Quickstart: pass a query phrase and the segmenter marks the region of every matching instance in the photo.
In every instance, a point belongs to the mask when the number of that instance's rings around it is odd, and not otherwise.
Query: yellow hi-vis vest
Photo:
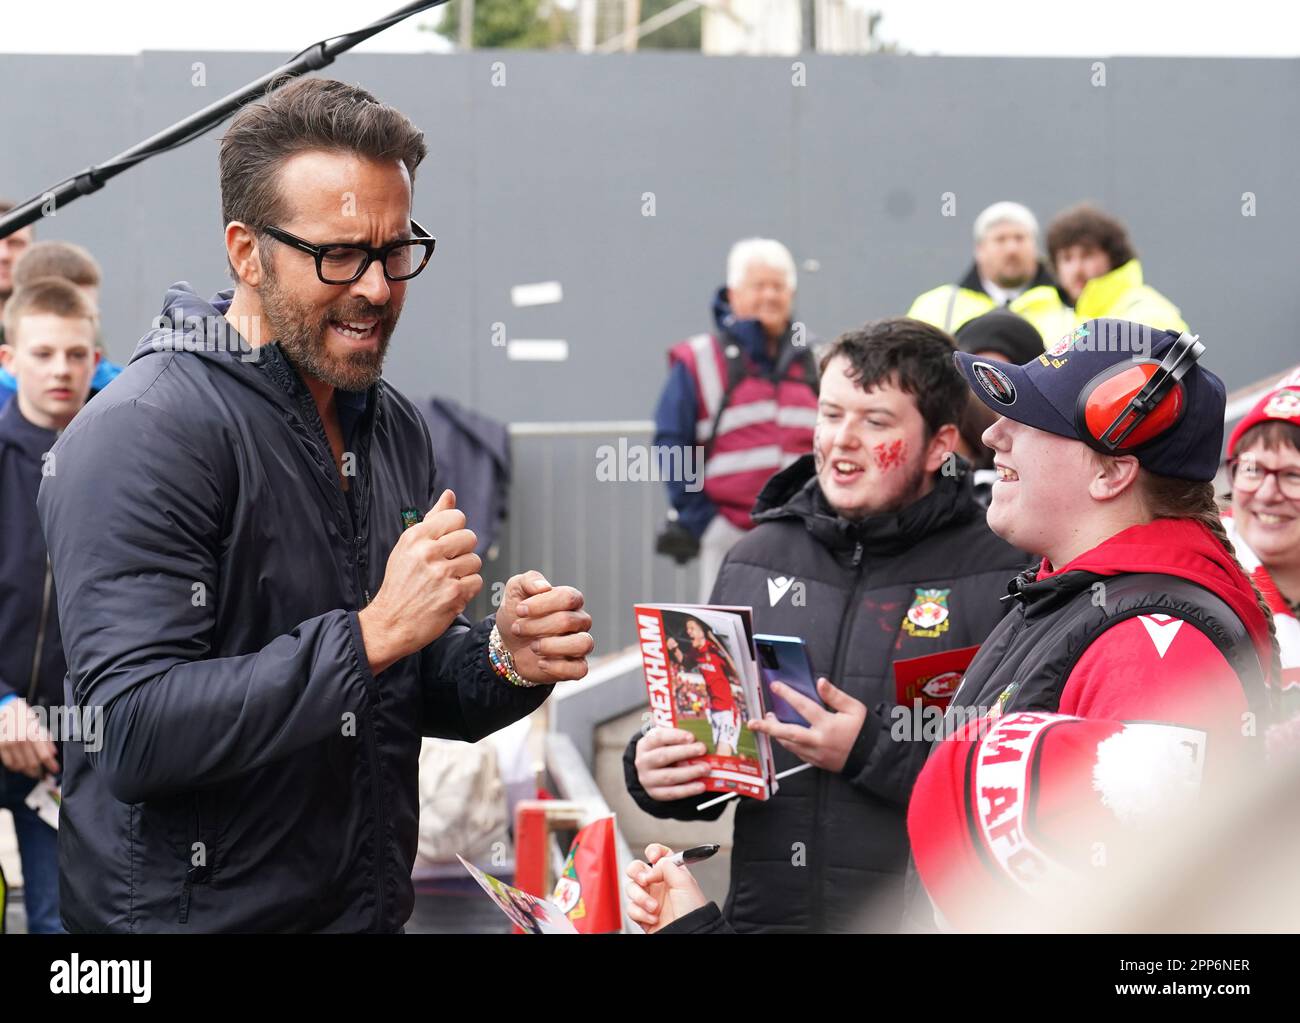
[[[1115,318],[1139,323],[1176,333],[1189,330],[1176,305],[1153,288],[1144,284],[1140,261],[1132,259],[1114,270],[1090,280],[1084,285],[1075,308],[1076,323],[1098,318]]]
[[[993,310],[996,306],[992,298],[986,294],[957,284],[948,284],[926,291],[914,301],[907,315],[931,324],[952,334],[968,321]],[[1075,324],[1074,312],[1063,302],[1057,289],[1051,285],[1039,284],[1028,288],[1007,305],[1007,309],[1024,317],[1036,328],[1047,345],[1071,332]]]

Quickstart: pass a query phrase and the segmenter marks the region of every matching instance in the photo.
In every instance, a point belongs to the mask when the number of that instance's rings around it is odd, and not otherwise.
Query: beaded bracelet
[[[488,656],[493,671],[501,678],[513,685],[519,687],[531,688],[541,684],[524,679],[516,670],[511,653],[505,646],[498,629],[494,623],[489,639],[488,648]]]

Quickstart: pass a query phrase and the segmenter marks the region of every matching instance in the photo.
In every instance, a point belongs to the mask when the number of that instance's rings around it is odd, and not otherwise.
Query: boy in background
[[[66,665],[47,553],[35,501],[42,478],[57,471],[49,452],[58,436],[86,402],[98,360],[95,309],[77,287],[62,279],[44,278],[15,290],[4,311],[5,343],[0,346],[0,365],[16,379],[17,392],[0,412],[0,520],[6,524],[0,535],[0,807],[12,813],[24,875],[24,895],[29,933],[59,933],[57,832],[25,804],[26,797],[44,776],[60,774],[58,746],[30,709],[62,705]]]
[[[95,314],[97,333],[99,324],[99,300],[102,284],[102,274],[99,264],[87,249],[74,243],[53,240],[34,243],[25,249],[12,267],[12,287],[15,291],[48,277],[60,278],[73,284],[86,298]],[[122,367],[111,362],[104,355],[102,347],[96,344],[101,356],[91,382],[91,396],[99,392],[121,372]],[[0,366],[0,408],[13,397],[16,384],[11,374]],[[3,326],[0,322],[0,344],[5,341]]]

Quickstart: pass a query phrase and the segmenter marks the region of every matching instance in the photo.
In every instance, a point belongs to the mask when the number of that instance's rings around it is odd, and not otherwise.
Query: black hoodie
[[[0,408],[0,637],[0,701],[16,695],[33,705],[56,706],[62,702],[63,679],[66,669],[51,576],[48,570],[46,547],[37,513],[36,496],[42,477],[57,465],[46,458],[59,434],[29,422],[21,413],[16,395]]]
[[[352,398],[355,474],[345,495],[311,394],[276,345],[249,351],[222,318],[230,293],[209,304],[180,284],[166,297],[166,325],[145,336],[123,374],[76,418],[55,447],[58,471],[41,486],[38,503],[55,575],[69,667],[68,692],[79,707],[103,708],[102,748],[68,742],[60,832],[61,913],[69,931],[399,931],[411,913],[418,816],[417,767],[422,735],[476,740],[533,711],[552,688],[517,689],[496,678],[485,655],[490,619],[472,626],[462,618],[425,649],[371,674],[356,613],[378,589],[389,553],[408,520],[421,518],[439,492],[427,431],[417,410],[385,381]]]
[[[842,773],[810,769],[781,780],[778,794],[766,803],[738,798],[726,921],[738,931],[831,932],[898,929],[908,855],[905,812],[911,788],[928,752],[929,742],[894,738],[891,710],[897,705],[893,661],[980,644],[1002,616],[1007,582],[1029,559],[989,531],[964,471],[958,476],[936,475],[932,492],[902,510],[851,522],[838,516],[824,499],[809,454],[772,478],[760,495],[753,514],[757,526],[729,551],[712,594],[711,603],[753,606],[756,631],[803,637],[814,670],[868,706],[867,719]],[[725,805],[700,813],[694,809],[703,797],[665,804],[650,799],[636,778],[634,739],[625,754],[625,780],[638,805],[655,816],[682,819],[717,819]],[[934,636],[903,628],[921,589],[941,590],[949,614]],[[797,766],[799,760],[774,743],[777,771]]]

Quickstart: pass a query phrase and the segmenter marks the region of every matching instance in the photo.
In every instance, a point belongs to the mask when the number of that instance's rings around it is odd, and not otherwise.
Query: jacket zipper
[[[354,501],[358,510],[355,522],[349,500],[342,490],[329,441],[314,401],[309,395],[299,397],[298,403],[308,427],[313,433],[313,453],[322,468],[328,467],[336,509],[340,510],[351,548],[354,579],[357,590],[368,604],[370,597],[364,573],[365,556],[361,548],[364,542],[367,523],[369,442],[379,415],[379,397],[376,393],[376,406],[369,429],[362,423],[364,450],[358,460],[357,488]],[[387,825],[374,719],[370,718],[365,727],[366,743],[371,766],[371,786],[376,815],[375,854],[376,931],[384,930],[385,908],[386,841]],[[376,685],[370,690],[374,712],[382,697]]]
[[[204,838],[199,794],[195,792],[191,805],[191,838],[185,850],[186,873],[179,906],[178,923],[187,924],[190,909],[193,885],[207,883],[211,875],[213,850],[209,848]],[[196,844],[202,844],[203,863],[199,866],[193,863]]]
[[[383,405],[377,393],[369,427],[361,438],[363,442],[357,454],[357,470],[354,504],[357,514],[354,531],[356,546],[356,571],[365,606],[371,602],[371,595],[368,586],[368,559],[367,554],[370,483],[369,464],[371,443],[382,417]]]
[[[943,736],[947,735],[947,723],[949,714],[954,713],[955,709],[962,706],[960,698],[969,681],[969,665],[957,688],[949,702],[944,714],[943,727],[944,725]],[[1027,607],[1022,603],[1019,607],[1012,610],[1010,614],[1020,614],[1021,619],[1008,643],[1008,647],[1024,628],[1027,622]],[[999,599],[1003,601],[1015,599],[1019,592],[1019,587],[1015,593],[1010,592]]]
[[[44,577],[42,601],[35,647],[33,655],[28,694],[26,701],[30,707],[35,704],[39,679],[39,672],[48,622],[49,607],[52,587],[52,574],[50,560],[47,552]]]
[[[865,574],[863,564],[864,546],[859,540],[855,545],[852,561],[853,567],[857,569],[857,577],[838,629],[832,681],[837,686],[843,682],[843,672],[847,659],[847,637],[852,631],[851,627],[856,617],[855,613]],[[823,929],[824,877],[826,850],[818,848],[813,893],[812,931],[819,934]],[[821,819],[829,783],[829,772],[819,769],[815,796],[813,820],[815,827]]]
[[[354,566],[358,587],[363,595],[364,606],[369,604],[371,598],[368,586],[366,546],[368,534],[370,444],[381,415],[382,403],[377,390],[370,424],[360,423],[356,484],[353,500],[356,516],[353,526],[355,548]],[[377,828],[376,839],[376,885],[377,911],[376,930],[383,930],[385,918],[385,903],[384,890],[387,823],[380,772],[381,768],[373,720],[366,733],[372,768],[372,791],[376,809]],[[383,697],[377,683],[372,691],[376,709]]]

